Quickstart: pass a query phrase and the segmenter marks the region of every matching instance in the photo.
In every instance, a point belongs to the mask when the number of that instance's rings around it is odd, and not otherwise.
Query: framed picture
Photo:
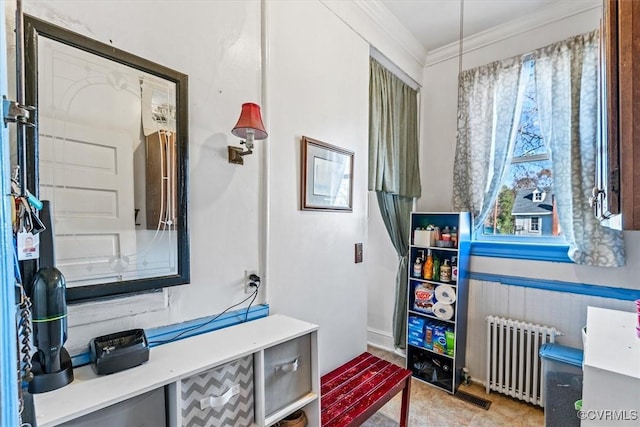
[[[301,210],[352,211],[353,187],[353,169],[354,153],[350,151],[316,140],[303,136],[301,142]]]

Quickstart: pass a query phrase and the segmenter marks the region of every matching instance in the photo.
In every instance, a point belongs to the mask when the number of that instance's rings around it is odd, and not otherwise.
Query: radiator
[[[487,357],[486,392],[488,393],[492,390],[540,406],[544,406],[544,392],[541,361],[539,355],[539,350],[542,345],[548,342],[554,342],[556,337],[562,334],[555,328],[493,316],[487,316]]]

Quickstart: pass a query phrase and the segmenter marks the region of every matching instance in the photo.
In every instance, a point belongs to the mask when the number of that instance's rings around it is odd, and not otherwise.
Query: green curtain
[[[393,319],[393,329],[394,345],[399,348],[406,348],[407,282],[407,265],[410,228],[410,216],[414,198],[421,196],[421,189],[419,168],[417,126],[418,92],[407,85],[372,58],[370,64],[369,179],[369,190],[376,191],[379,208],[386,228],[399,259],[395,288],[395,301]]]
[[[396,275],[395,292],[396,299],[394,308],[393,319],[393,334],[395,347],[406,348],[407,290],[410,224],[410,218],[413,202],[413,198],[400,196],[382,192],[376,192],[379,208],[387,231],[391,239],[399,258],[399,263]]]
[[[420,197],[421,189],[419,171],[419,146],[417,134],[417,114],[418,100],[417,91],[410,87],[372,58],[370,62],[370,102],[369,141],[369,191],[379,191],[409,197]]]

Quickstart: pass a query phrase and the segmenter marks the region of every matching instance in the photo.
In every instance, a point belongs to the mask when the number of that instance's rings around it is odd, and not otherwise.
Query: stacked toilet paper
[[[444,320],[451,320],[455,313],[453,305],[456,300],[456,293],[454,288],[448,285],[439,285],[435,290],[435,298],[437,302],[433,306],[433,314],[437,317]]]

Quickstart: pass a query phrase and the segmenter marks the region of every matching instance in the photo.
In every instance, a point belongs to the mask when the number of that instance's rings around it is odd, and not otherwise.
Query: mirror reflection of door
[[[175,106],[175,85],[140,71],[40,36],[38,45],[39,107],[40,199],[51,200],[54,213],[56,264],[65,276],[69,287],[125,280],[176,273],[177,256],[174,213],[175,161]],[[148,168],[148,156],[152,156],[152,164]],[[150,175],[155,182],[145,181]]]

